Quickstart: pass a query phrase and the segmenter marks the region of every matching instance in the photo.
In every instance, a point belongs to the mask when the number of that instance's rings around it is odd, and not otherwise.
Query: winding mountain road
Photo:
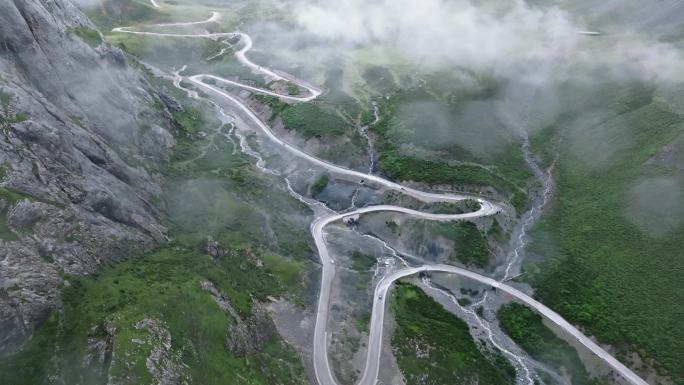
[[[330,305],[331,285],[335,274],[336,266],[329,253],[325,240],[325,227],[340,220],[373,212],[396,212],[428,220],[451,221],[488,216],[499,212],[504,208],[498,203],[464,194],[458,194],[427,192],[401,185],[378,176],[344,168],[306,153],[280,138],[242,101],[215,84],[225,84],[295,102],[305,102],[313,100],[320,95],[321,91],[293,77],[279,73],[251,62],[245,54],[252,48],[252,39],[243,32],[219,33],[177,34],[136,31],[131,27],[118,27],[114,32],[167,37],[205,38],[219,41],[238,35],[244,46],[234,54],[241,63],[272,79],[291,82],[306,90],[308,94],[301,96],[289,96],[208,74],[199,74],[186,78],[206,93],[219,97],[232,103],[254,123],[273,142],[292,154],[327,170],[336,176],[392,190],[411,196],[424,202],[457,202],[466,199],[476,199],[481,208],[474,212],[459,214],[434,214],[391,205],[368,206],[340,214],[327,212],[317,217],[311,225],[311,230],[322,265],[321,283],[315,322],[313,354],[315,376],[320,385],[338,385],[329,363],[327,344],[327,324]],[[578,341],[625,379],[634,385],[648,385],[645,381],[552,310],[524,293],[499,281],[462,268],[446,265],[424,265],[424,266],[404,268],[383,277],[375,288],[369,332],[368,348],[365,367],[358,385],[376,385],[379,370],[387,293],[394,282],[398,279],[424,272],[437,272],[458,275],[487,285],[535,310]],[[196,25],[217,22],[221,14],[214,12],[209,19],[196,22],[157,24],[152,27],[166,27]],[[154,7],[160,7],[155,1],[151,0]],[[214,84],[209,84],[206,80],[211,80]]]

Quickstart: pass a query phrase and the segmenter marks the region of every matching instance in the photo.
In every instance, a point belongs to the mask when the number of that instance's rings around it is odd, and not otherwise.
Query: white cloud
[[[439,64],[445,62],[456,63],[465,67],[495,67],[502,61],[526,61],[566,51],[575,46],[579,37],[575,34],[576,28],[566,13],[557,8],[544,9],[531,7],[519,0],[504,4],[489,2],[483,4],[460,0],[377,0],[373,1],[357,0],[338,0],[315,3],[302,2],[296,7],[298,22],[312,33],[325,38],[344,41],[354,44],[378,44],[393,47],[418,60]]]
[[[420,64],[433,66],[450,65],[479,70],[484,69],[504,73],[531,72],[542,63],[554,63],[557,67],[580,66],[609,66],[617,74],[636,75],[651,79],[670,81],[684,81],[684,72],[680,70],[684,62],[684,54],[672,44],[655,42],[641,35],[617,33],[621,29],[611,29],[611,35],[596,37],[581,36],[576,33],[587,29],[579,17],[557,7],[532,6],[521,0],[502,1],[434,0],[321,0],[317,2],[297,1],[294,6],[298,23],[306,31],[319,37],[342,44],[361,45],[378,45],[396,49]]]

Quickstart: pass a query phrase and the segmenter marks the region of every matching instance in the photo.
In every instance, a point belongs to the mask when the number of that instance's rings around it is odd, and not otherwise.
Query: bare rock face
[[[148,370],[153,377],[155,385],[187,385],[191,378],[186,374],[187,366],[183,363],[179,353],[173,351],[171,335],[163,321],[153,318],[146,318],[134,325],[138,329],[146,329],[149,333],[146,343],[153,347],[146,361],[146,366]]]
[[[243,319],[232,306],[222,293],[210,282],[205,280],[200,283],[203,290],[207,291],[215,302],[224,312],[232,317],[235,323],[229,329],[226,344],[227,349],[238,356],[243,356],[261,351],[277,332],[268,307],[262,303],[255,302],[252,309],[252,314],[248,319]]]
[[[269,342],[274,335],[276,330],[267,308],[263,305],[256,303],[252,312],[252,316],[245,320],[238,319],[235,325],[231,327],[226,343],[227,348],[233,353],[238,356],[242,356],[258,352]]]
[[[166,96],[163,102],[139,72],[128,65],[122,52],[103,43],[83,42],[76,31],[94,31],[92,24],[69,0],[15,0],[0,2],[0,200],[0,221],[6,222],[7,234],[0,233],[0,356],[16,351],[32,334],[34,329],[56,305],[60,272],[72,274],[88,274],[96,271],[104,264],[125,256],[133,256],[151,248],[166,238],[166,230],[156,219],[163,208],[153,204],[161,194],[160,177],[147,171],[168,158],[175,143],[168,107],[181,108]]]
[[[96,367],[97,378],[106,378],[113,354],[114,344],[114,340],[118,332],[117,328],[111,320],[107,320],[104,324],[93,326],[90,330],[87,347],[87,352],[81,361],[81,369]]]

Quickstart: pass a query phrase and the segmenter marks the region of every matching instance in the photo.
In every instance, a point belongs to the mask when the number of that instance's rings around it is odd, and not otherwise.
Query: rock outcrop
[[[266,345],[272,339],[276,332],[275,326],[265,305],[257,303],[252,308],[252,315],[248,318],[244,320],[237,318],[235,324],[230,328],[228,337],[226,340],[226,347],[234,354],[240,357],[249,354],[253,354],[262,350]]]
[[[32,334],[36,326],[55,308],[60,280],[59,274],[87,274],[97,271],[102,265],[119,258],[139,254],[165,239],[166,230],[156,219],[163,208],[154,205],[161,193],[160,177],[149,171],[156,169],[154,165],[167,159],[175,143],[168,105],[180,107],[165,94],[161,99],[138,70],[129,65],[123,53],[98,39],[99,33],[85,16],[68,0],[8,0],[0,2],[0,176],[0,221],[7,223],[0,226],[0,356],[16,351]]]
[[[202,289],[208,292],[216,304],[228,315],[232,318],[234,323],[229,327],[228,334],[225,343],[227,349],[237,356],[243,356],[261,351],[277,332],[267,304],[255,302],[252,308],[252,315],[244,320],[233,307],[223,294],[210,282],[205,280],[201,282]]]
[[[149,334],[145,341],[140,341],[140,343],[151,346],[150,354],[147,358],[146,362],[146,366],[153,378],[153,385],[186,385],[190,382],[190,378],[187,372],[188,367],[183,363],[179,352],[174,352],[172,348],[172,340],[171,335],[164,322],[154,318],[145,318],[135,325],[136,329],[146,329]],[[110,377],[109,385],[116,385],[119,381],[113,381]]]

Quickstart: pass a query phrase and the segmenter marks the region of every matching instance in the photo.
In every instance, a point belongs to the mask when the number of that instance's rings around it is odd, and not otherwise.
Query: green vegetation
[[[369,330],[369,326],[371,318],[370,314],[367,315],[361,318],[358,318],[355,323],[358,330],[361,332],[367,333]]]
[[[157,22],[168,21],[168,16],[152,6],[149,2],[138,0],[119,0],[117,1],[103,1],[96,7],[87,7],[83,9],[87,15],[98,27],[101,31],[109,31],[115,27],[119,27],[122,25],[121,21],[126,20],[130,25],[137,24],[152,24]]]
[[[373,91],[383,94],[390,93],[396,91],[396,83],[393,74],[387,68],[379,66],[370,66],[364,70],[362,75],[368,86],[370,86]]]
[[[445,184],[460,188],[468,187],[476,190],[490,186],[502,194],[520,211],[524,209],[528,199],[526,191],[527,182],[532,175],[525,162],[518,144],[508,131],[500,129],[504,124],[493,119],[485,101],[491,91],[451,91],[441,96],[434,90],[417,88],[397,92],[382,104],[380,121],[371,127],[379,136],[378,144],[380,167],[393,179],[423,182],[433,185]],[[434,88],[441,88],[440,84],[433,84]]]
[[[303,303],[302,297],[305,287],[303,280],[302,273],[306,269],[306,265],[305,261],[286,258],[274,253],[265,253],[260,256],[263,260],[263,264],[275,277],[280,287],[281,296],[289,297],[296,303],[300,305]]]
[[[48,383],[56,367],[67,384],[102,384],[108,382],[107,376],[129,376],[127,383],[143,384],[153,382],[145,363],[151,352],[150,346],[140,343],[150,337],[149,331],[134,326],[144,318],[160,319],[172,338],[170,355],[191,379],[190,384],[304,384],[308,382],[298,354],[276,335],[257,352],[238,357],[226,348],[226,340],[237,320],[222,310],[202,287],[204,281],[211,282],[244,320],[249,320],[256,305],[277,296],[298,304],[303,303],[306,282],[304,271],[310,268],[308,260],[312,252],[306,224],[300,217],[307,212],[300,203],[274,188],[274,181],[254,171],[252,158],[234,152],[233,144],[217,132],[227,133],[227,129],[211,118],[213,111],[201,104],[192,104],[167,83],[151,78],[150,83],[186,103],[184,111],[173,116],[179,131],[176,150],[167,165],[143,161],[146,168],[163,174],[167,182],[162,199],[168,217],[164,218],[171,241],[156,250],[115,263],[90,277],[63,276],[65,284],[62,288],[63,312],[50,315],[37,331],[32,340],[17,354],[0,360],[0,383],[21,385]],[[153,39],[127,34],[110,34],[110,42],[153,63],[173,58],[182,64],[216,51],[217,43],[208,39]],[[164,12],[153,9],[147,1],[125,0],[105,3],[87,11],[104,31],[126,20],[132,23],[166,19]],[[13,96],[0,87],[0,128],[27,119],[25,114],[13,114]],[[0,211],[0,238],[12,239],[15,235],[6,229],[5,216],[8,207],[25,195],[3,187],[0,198],[5,204]],[[199,63],[196,67],[213,65],[233,75],[251,73],[227,54],[209,63]],[[71,28],[67,31],[92,46],[102,43],[97,31],[85,28]],[[219,244],[219,251],[207,256],[208,235]],[[83,124],[79,117],[71,117],[75,124]],[[102,350],[96,351],[93,344],[101,344]],[[0,176],[4,177],[5,169],[0,166]],[[0,295],[15,289],[7,287]]]
[[[12,118],[7,122],[12,123],[20,123],[28,120],[29,118],[28,114],[24,113],[18,113]]]
[[[203,111],[195,111],[187,107],[183,117],[176,116],[176,120],[182,128],[172,162],[162,170],[168,177],[165,199],[169,208],[171,228],[177,240],[190,245],[201,244],[209,234],[222,244],[228,244],[232,246],[259,244],[279,254],[300,260],[312,254],[306,225],[294,226],[290,221],[293,215],[301,213],[302,205],[287,195],[274,190],[271,181],[262,179],[252,166],[252,159],[239,152],[233,155],[233,144],[217,133],[218,129],[226,133],[227,127],[220,127],[220,122],[207,120]],[[202,132],[206,136],[192,134]]]
[[[177,112],[173,114],[174,121],[179,127],[183,136],[188,137],[199,132],[209,127],[209,123],[199,109],[192,107],[187,107],[181,112]]]
[[[479,230],[474,223],[466,221],[457,221],[453,222],[444,222],[431,224],[438,234],[454,241],[455,249],[451,257],[467,265],[473,265],[479,267],[483,267],[487,265],[491,255],[486,238],[483,232]]]
[[[392,308],[396,323],[392,344],[398,365],[409,384],[423,383],[432,384],[477,383],[483,385],[491,384],[495,385],[514,384],[515,370],[507,361],[499,356],[483,354],[473,340],[466,323],[447,311],[439,304],[416,287],[408,283],[398,282],[395,287]]]
[[[373,269],[377,262],[376,258],[374,256],[365,254],[358,250],[356,250],[351,253],[352,269],[356,271],[356,281],[355,288],[360,293],[367,293],[371,286],[370,284],[373,278]],[[361,321],[362,325],[364,322],[361,320],[367,317],[371,316],[364,311],[361,319],[357,318],[357,322]],[[365,326],[367,327],[367,322]]]
[[[281,114],[289,106],[287,103],[283,102],[278,98],[270,95],[255,94],[254,96],[255,100],[259,101],[260,103],[268,105],[271,108],[272,112],[270,119],[271,121]]]
[[[10,114],[10,110],[11,104],[14,98],[14,94],[10,92],[6,92],[3,87],[0,91],[0,107],[2,107],[2,114],[0,118],[2,122],[9,120]]]
[[[229,77],[237,76],[243,81],[258,87],[264,87],[265,83],[262,77],[254,73],[237,61],[230,51],[209,61],[197,61],[198,57],[208,58],[217,54],[221,48],[227,48],[223,43],[208,39],[185,39],[181,38],[138,35],[123,33],[109,33],[106,37],[107,42],[146,62],[156,65],[162,68],[178,68],[187,64],[187,73],[211,73],[218,76]],[[106,27],[101,30],[110,30]]]
[[[311,195],[315,197],[316,196],[322,192],[327,186],[329,182],[329,178],[327,174],[324,174],[317,178],[316,181],[312,184],[311,189]]]
[[[453,202],[424,202],[405,195],[398,192],[391,191],[384,194],[383,200],[388,204],[393,204],[420,211],[442,214],[459,214],[478,211],[481,207],[479,202],[475,199],[468,198]]]
[[[175,152],[171,162],[162,169],[168,180],[165,198],[169,213],[170,228],[178,242],[190,245],[202,244],[209,234],[220,243],[237,247],[248,247],[252,244],[260,244],[278,254],[300,260],[312,254],[305,225],[295,227],[289,220],[295,214],[301,214],[302,204],[286,195],[274,190],[270,181],[262,179],[253,169],[251,159],[242,153],[233,154],[233,144],[217,133],[219,129],[226,133],[227,127],[220,127],[220,122],[207,119],[208,113],[188,107],[182,115],[176,115],[176,121],[181,128]],[[195,135],[200,132],[207,135]]]
[[[22,199],[28,197],[27,195],[13,189],[0,187],[0,239],[8,241],[16,240],[17,238],[16,234],[12,232],[7,224],[7,215],[12,206]],[[4,172],[4,166],[2,171]]]
[[[58,317],[55,313],[51,313],[46,320],[34,335],[29,344],[23,349],[9,359],[0,359],[0,383],[4,384],[21,385],[26,385],[43,384],[47,374],[51,366],[51,358],[54,351],[54,341],[58,331]]]
[[[487,235],[493,238],[496,242],[501,242],[505,240],[506,236],[503,229],[499,223],[497,219],[493,219],[493,221],[488,231],[487,230]]]
[[[76,35],[84,42],[92,47],[98,47],[102,42],[102,38],[100,34],[97,30],[86,27],[77,26],[79,27],[71,27],[67,28],[67,33]]]
[[[630,210],[635,203],[631,192],[636,185],[651,178],[668,178],[681,181],[681,172],[674,169],[672,163],[657,160],[656,153],[680,139],[684,132],[684,117],[648,88],[619,86],[604,84],[597,88],[586,89],[571,85],[564,88],[567,93],[560,103],[569,110],[551,127],[534,140],[535,152],[545,154],[547,148],[561,140],[556,167],[558,194],[553,206],[533,232],[532,251],[548,258],[540,267],[526,266],[538,296],[546,304],[558,311],[568,320],[583,327],[600,340],[618,348],[624,361],[630,363],[628,352],[635,351],[662,374],[671,376],[676,384],[684,384],[684,324],[680,321],[684,309],[683,260],[684,230],[676,209],[682,198],[673,199],[674,208],[667,206],[667,199],[656,198],[678,193],[676,187],[656,191],[651,205],[643,213],[660,213],[654,222],[630,219]],[[674,223],[662,232],[650,232],[668,223]],[[549,154],[546,161],[550,163],[555,155]],[[681,153],[674,151],[674,156],[681,160]],[[659,205],[665,205],[665,211],[660,211]]]
[[[303,304],[306,281],[302,272],[309,268],[308,259],[312,252],[305,224],[292,223],[293,213],[302,214],[303,208],[299,202],[274,190],[271,180],[254,173],[251,159],[240,153],[233,154],[233,144],[217,133],[219,129],[225,130],[201,104],[187,104],[184,112],[173,115],[179,130],[176,150],[169,164],[154,165],[166,178],[164,201],[168,214],[165,222],[172,240],[155,251],[116,263],[91,277],[66,276],[62,294],[64,316],[55,314],[38,329],[36,336],[20,353],[0,360],[0,382],[20,385],[41,384],[57,365],[68,384],[98,384],[107,382],[106,376],[130,376],[128,383],[151,384],[151,376],[145,365],[151,346],[139,343],[151,337],[149,330],[134,327],[138,322],[146,318],[160,319],[172,338],[170,354],[192,380],[189,384],[305,384],[307,380],[298,355],[275,334],[260,351],[242,356],[233,355],[225,346],[232,327],[237,321],[218,306],[202,285],[203,281],[211,282],[230,303],[243,320],[249,320],[257,303],[268,302],[270,297],[284,298],[296,304]],[[110,347],[102,365],[96,360],[84,363],[84,356],[100,353],[88,350],[96,340]],[[0,189],[0,198],[12,203],[24,195],[9,189]],[[209,235],[219,246],[211,256],[206,254]],[[113,338],[107,330],[115,330]]]
[[[478,211],[481,207],[479,202],[474,199],[466,199],[461,201],[455,202],[441,202],[431,203],[427,205],[423,209],[427,208],[431,212],[443,214],[458,214]]]
[[[395,221],[391,219],[385,222],[386,225],[393,234],[399,234],[400,232],[399,226],[396,221]]]
[[[14,99],[14,94],[5,91],[4,88],[0,88],[0,108],[2,109],[0,115],[0,126],[5,130],[9,129],[11,124],[23,122],[29,119],[29,117],[26,113],[22,113],[12,114],[11,109],[12,103]]]
[[[317,99],[324,103],[334,105],[337,110],[348,116],[354,117],[360,115],[363,111],[359,101],[345,92],[345,69],[337,66],[333,63],[329,63],[333,65],[326,73],[326,80],[323,86],[327,91]]]
[[[572,385],[596,385],[604,383],[597,379],[590,378],[575,349],[557,336],[543,324],[541,316],[523,305],[514,303],[502,306],[497,313],[503,330],[507,334],[534,359],[555,369],[564,368],[564,372],[570,376]]]
[[[37,384],[51,354],[50,344],[58,343],[60,348],[57,358],[60,363],[61,373],[69,384],[91,384],[103,382],[101,367],[95,362],[83,368],[82,359],[88,352],[88,339],[96,338],[106,341],[105,325],[112,324],[117,330],[111,342],[114,356],[128,355],[126,360],[112,360],[109,373],[131,373],[143,383],[151,381],[145,363],[150,351],[131,342],[132,338],[144,339],[144,332],[133,326],[140,320],[151,317],[165,321],[173,340],[172,349],[187,366],[194,383],[207,384],[243,383],[248,384],[305,384],[303,369],[295,354],[278,337],[274,337],[263,351],[243,357],[235,357],[225,347],[224,343],[230,326],[235,320],[221,310],[208,293],[201,288],[201,280],[210,281],[221,291],[244,318],[250,315],[253,301],[266,301],[269,295],[279,295],[285,286],[280,275],[267,265],[261,268],[256,265],[249,251],[236,251],[228,257],[216,259],[178,245],[171,245],[140,258],[128,260],[109,268],[92,278],[70,276],[63,290],[64,316],[59,333],[55,333],[56,315],[51,316],[27,348],[13,359],[0,364],[0,378],[6,378],[26,372],[34,376],[15,378],[12,384]]]
[[[422,181],[432,184],[449,184],[453,185],[458,184],[472,183],[479,184],[488,184],[493,182],[492,174],[481,168],[481,167],[469,165],[460,166],[453,166],[445,161],[432,161],[400,156],[395,156],[387,153],[383,153],[380,159],[385,170],[394,178],[402,180],[409,180]]]
[[[452,164],[443,160],[425,160],[411,157],[394,155],[389,152],[383,152],[380,157],[381,166],[393,179],[400,180],[425,182],[432,185],[447,184],[454,186],[466,185],[491,186],[502,192],[510,191],[509,200],[517,210],[523,210],[527,202],[527,194],[493,172],[480,166],[465,164]]]
[[[490,254],[486,239],[483,234],[474,223],[465,221],[460,221],[455,223],[454,228],[456,248],[456,258],[467,265],[472,264],[481,267],[485,266],[489,261]]]
[[[326,136],[339,136],[344,134],[348,126],[341,118],[333,113],[326,111],[314,104],[303,104],[289,105],[281,114],[285,128],[294,130],[298,132],[306,138]]]
[[[352,251],[352,268],[357,271],[362,272],[371,270],[375,266],[377,262],[376,258],[370,255],[365,254],[358,250]]]
[[[298,86],[295,84],[291,82],[287,82],[287,86],[286,84],[288,94],[292,96],[297,96],[301,94],[301,92]]]
[[[58,202],[54,202],[30,195],[14,189],[6,187],[0,187],[0,239],[11,241],[17,239],[16,233],[13,233],[7,225],[7,215],[12,206],[13,206],[19,201],[23,199],[27,199],[32,201],[36,201],[60,207],[64,206]],[[0,171],[4,171],[4,168],[0,167]]]
[[[79,126],[79,127],[84,128],[83,118],[76,116],[70,116],[72,122]]]

